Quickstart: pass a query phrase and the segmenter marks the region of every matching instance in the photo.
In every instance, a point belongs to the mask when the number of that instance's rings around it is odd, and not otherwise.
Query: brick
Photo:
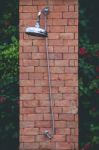
[[[73,87],[59,87],[59,92],[62,93],[66,93],[71,94],[69,93],[74,93],[75,88]]]
[[[32,5],[32,0],[26,1],[28,0],[22,0],[18,1],[21,3],[18,4],[23,5]]]
[[[21,94],[20,99],[23,100],[25,99],[30,100],[34,98],[34,94]]]
[[[64,73],[64,69],[65,71],[64,67],[51,67],[51,73],[60,73],[58,74],[63,73]]]
[[[34,84],[34,80],[21,80],[20,83],[21,86],[33,86]]]
[[[44,142],[40,142],[40,149],[43,150],[55,150],[56,146],[55,142],[46,141],[46,143],[44,139]]]
[[[21,142],[28,142],[29,143],[34,142],[34,137],[29,135],[27,136],[21,136],[20,139]]]
[[[24,48],[23,46],[23,51],[26,53],[31,53],[31,57],[33,54],[30,52],[34,52],[32,53],[38,52],[38,47],[36,46],[31,46],[33,47],[29,46],[25,46]]]
[[[75,5],[75,11],[79,12],[78,11],[78,5],[79,4]]]
[[[69,128],[78,128],[78,123],[73,121],[69,121],[67,122],[66,123],[66,127]]]
[[[27,120],[25,121],[20,122],[20,127],[23,128],[34,128],[34,122],[28,121]]]
[[[40,67],[35,67],[35,72],[38,73],[43,73],[47,72],[47,67],[43,67],[39,66]]]
[[[33,94],[31,93],[35,94],[39,93],[37,94],[42,93],[42,87],[31,87],[33,86],[27,88],[28,93]]]
[[[66,19],[54,19],[53,21],[53,25],[55,25],[55,26],[57,25],[64,26],[62,25],[66,26],[68,22],[68,20]]]
[[[54,72],[52,76],[51,75],[51,80],[58,80],[58,74],[54,74]],[[47,80],[48,80],[48,73],[44,73],[44,79]]]
[[[49,99],[49,98],[48,94],[35,94],[35,99],[37,100],[41,99],[39,100],[44,100],[42,99],[47,100]]]
[[[24,116],[24,120],[30,121],[39,120],[43,120],[43,115],[41,114],[25,114]]]
[[[64,38],[64,45],[71,46],[77,46],[78,44],[78,40],[68,40],[70,39],[66,40]]]
[[[53,94],[53,100],[62,100],[63,96],[62,97],[62,93],[57,93],[59,94],[54,93],[56,94]]]
[[[75,10],[75,5],[69,5],[69,11],[74,12]]]
[[[52,46],[56,45],[61,46],[63,45],[63,40],[53,39],[55,40],[51,39],[49,41],[49,45]]]
[[[75,33],[75,39],[78,40],[78,33]]]
[[[51,39],[56,39],[54,40],[59,39],[59,33],[49,33],[48,38]]]
[[[39,128],[39,127],[42,128],[42,127],[49,128],[50,126],[50,121],[36,121],[35,124],[35,126]]]
[[[33,73],[34,71],[34,66],[24,66],[26,67],[21,67],[20,73],[21,72],[28,73]]]
[[[24,135],[30,136],[29,135],[31,136],[32,135],[37,135],[39,133],[39,129],[37,128],[24,128]]]
[[[20,19],[26,20],[24,19],[32,19],[32,13],[20,13],[20,17],[19,15]]]
[[[55,18],[59,19],[62,18],[62,12],[51,12],[49,16],[48,14],[48,19],[50,18],[57,19]]]
[[[65,32],[68,33],[78,32],[78,27],[76,26],[66,26],[65,28]]]
[[[32,60],[26,59],[24,60],[23,61],[23,65],[26,66],[39,66],[39,60]]]
[[[23,10],[23,7],[21,5],[19,8],[19,12],[20,14]]]
[[[38,80],[43,79],[43,75],[44,77],[43,73],[39,73],[41,72],[37,73],[33,72],[34,73],[29,73],[29,80],[31,80],[36,79],[34,80],[40,79]]]
[[[75,19],[75,26],[78,26],[79,20],[77,19]]]
[[[30,19],[26,20],[26,18],[24,21],[23,19],[23,24],[25,27],[24,31],[23,29],[24,33],[26,29],[27,26],[32,26],[30,25],[35,24],[36,20],[32,20]],[[26,34],[25,32],[24,36],[24,39],[32,39],[35,38],[31,36]],[[27,37],[29,38],[26,38]]]
[[[22,141],[19,146],[20,150],[22,150],[24,147]]]
[[[74,39],[74,34],[72,33],[60,33],[60,38],[63,39]]]
[[[61,135],[70,135],[70,128],[62,128],[64,129],[60,128],[57,128],[56,130],[56,134]]]
[[[68,66],[68,60],[55,60],[55,66],[60,66],[60,67],[64,66]]]
[[[25,149],[23,150],[38,150],[39,148],[39,144],[34,142],[30,143],[26,142],[24,143],[24,147]]]
[[[35,112],[38,113],[49,113],[50,111],[49,107],[36,107]]]
[[[24,101],[23,102],[24,107],[31,107],[29,108],[38,106],[38,101],[37,100],[35,101],[36,100],[32,101],[34,100],[29,101],[31,100],[27,101],[26,100]]]
[[[32,41],[30,40],[20,40],[20,45],[23,46],[32,46]],[[24,29],[23,27],[23,31],[24,33]]]
[[[49,53],[49,59],[54,59],[61,60],[63,57],[62,51],[61,53]]]
[[[40,66],[47,67],[47,61],[45,60],[40,60]],[[54,60],[50,60],[50,66],[56,66],[54,64]]]
[[[43,101],[39,101],[41,108],[42,106],[45,107],[45,106],[48,107],[49,105],[49,101],[45,100],[41,100]]]
[[[45,46],[45,40],[41,39],[40,40],[36,39],[34,40],[33,41],[33,45],[36,46],[40,45],[41,46]]]
[[[72,121],[74,120],[74,115],[70,114],[59,114],[59,120],[63,120]]]
[[[44,120],[51,120],[51,114],[44,114]],[[58,120],[58,114],[54,114],[54,119],[57,120]]]
[[[22,66],[25,58],[25,61],[27,58],[27,61],[32,58],[31,55],[31,53],[22,53],[24,54],[20,54],[20,59],[22,59]]]
[[[43,135],[37,135],[36,137],[36,141],[39,142],[43,142],[43,141],[47,142],[49,140]]]
[[[54,6],[54,11],[57,12],[58,11],[59,12],[68,11],[68,6],[65,6],[61,5],[59,6]]]
[[[28,12],[26,13],[33,12],[34,7],[32,6],[23,6],[23,12]]]
[[[32,53],[32,59],[36,60],[41,59],[45,59],[46,57],[45,53]]]
[[[70,19],[69,17],[68,22],[68,26],[74,26],[75,24],[75,19]]]
[[[48,81],[46,80],[35,80],[35,86],[43,86],[41,87],[45,86],[48,86]]]
[[[54,81],[53,80],[52,85],[53,87],[62,86],[64,86],[64,81],[59,80],[57,81],[58,80]]]
[[[69,143],[63,142],[57,142],[56,145],[56,149],[61,150],[71,150],[71,147]]]
[[[54,138],[51,140],[58,142],[59,141],[60,142],[64,142],[65,140],[65,135],[54,135]]]
[[[46,1],[43,0],[42,2],[37,0],[34,0],[33,3],[34,7],[36,5],[41,7],[42,5],[46,5]]]
[[[69,54],[64,54],[63,58],[65,59],[69,59],[71,62],[72,59],[76,59],[77,61],[78,57],[78,54],[76,53],[73,53]]]
[[[55,100],[55,106],[59,106],[57,107],[61,106],[59,107],[64,106],[62,107],[67,106],[65,107],[70,106],[70,102],[66,100],[60,100],[62,101],[58,100]]]
[[[21,73],[20,76],[20,80],[25,80],[26,79],[27,80],[29,76],[28,73]]]
[[[78,12],[63,12],[63,18],[78,18]]]
[[[66,122],[64,121],[55,121],[55,127],[58,128],[65,128],[66,126]]]
[[[56,25],[58,26],[50,26],[49,28],[49,32],[54,33],[61,33],[65,31],[65,27],[64,26],[60,26]]]
[[[54,105],[53,111],[54,109],[54,113],[62,113],[62,107],[55,107]]]
[[[43,87],[42,89],[42,93],[49,93],[49,87]],[[59,92],[58,87],[52,87],[52,93],[54,93],[54,94]]]
[[[24,109],[20,110],[20,113],[25,114],[29,114],[32,113],[30,114],[34,113],[34,108],[22,108]]]
[[[54,52],[62,55],[62,53],[64,54],[64,53],[67,53],[68,52],[68,47],[67,46],[54,46]],[[62,57],[62,56],[61,56]],[[62,58],[61,59],[62,59]]]

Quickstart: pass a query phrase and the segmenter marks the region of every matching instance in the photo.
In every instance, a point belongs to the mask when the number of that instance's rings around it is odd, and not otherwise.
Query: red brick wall
[[[78,0],[49,0],[49,6],[50,12],[48,16],[47,26],[48,36],[48,46],[50,58],[50,63],[52,86],[52,94],[54,102],[55,123],[55,127],[56,133],[51,141],[42,134],[45,129],[51,130],[50,114],[48,94],[48,84],[46,55],[45,44],[45,38],[32,37],[24,33],[27,26],[34,26],[36,21],[37,12],[46,6],[46,0],[20,0],[20,5],[19,9],[20,15],[20,51],[19,49],[20,63],[20,150],[78,150],[78,97]],[[41,24],[44,25],[44,19],[41,15]]]

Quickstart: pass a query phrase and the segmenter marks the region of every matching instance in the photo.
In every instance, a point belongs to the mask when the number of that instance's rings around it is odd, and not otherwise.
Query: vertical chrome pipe
[[[50,132],[46,130],[44,133],[49,139],[53,138],[53,137],[55,133],[55,123],[54,114],[53,107],[54,105],[52,95],[52,91],[51,78],[50,63],[49,55],[48,46],[48,38],[46,37],[45,47],[46,51],[47,64],[48,74],[48,78],[49,92],[49,97],[50,105],[51,119],[51,126],[52,130],[50,134]],[[45,14],[45,31],[47,28],[47,18]]]

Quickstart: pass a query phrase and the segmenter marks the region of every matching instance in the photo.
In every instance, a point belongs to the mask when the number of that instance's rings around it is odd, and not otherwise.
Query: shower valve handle
[[[49,8],[47,7],[46,6],[43,10],[44,15],[48,15],[49,13]]]

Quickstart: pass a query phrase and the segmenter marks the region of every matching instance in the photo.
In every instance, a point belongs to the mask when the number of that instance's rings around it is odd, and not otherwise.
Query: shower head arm
[[[48,7],[45,7],[45,8],[38,12],[37,19],[35,27],[40,28],[40,18],[41,14],[46,15],[44,16],[48,15],[49,11]]]

